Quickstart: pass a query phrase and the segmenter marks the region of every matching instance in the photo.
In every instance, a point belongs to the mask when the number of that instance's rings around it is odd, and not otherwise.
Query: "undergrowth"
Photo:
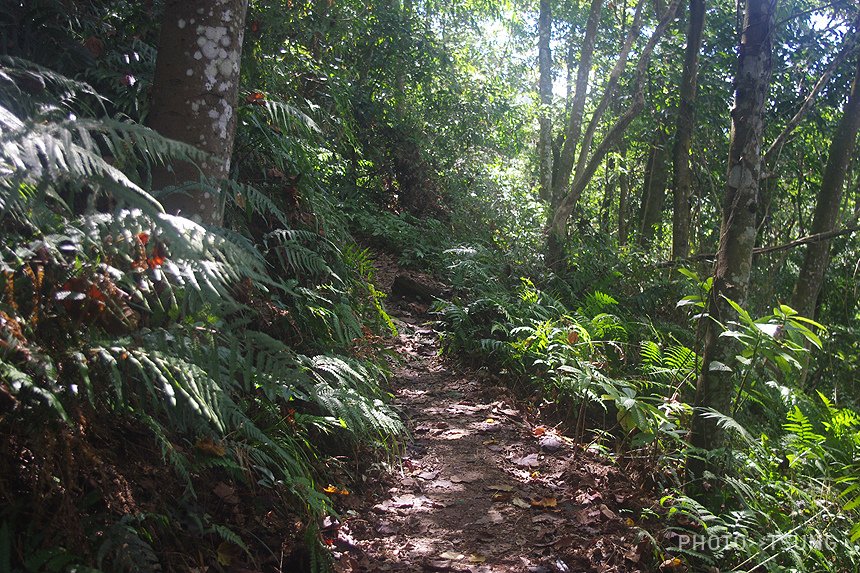
[[[334,511],[331,498],[358,477],[337,466],[334,456],[365,451],[396,453],[403,426],[387,403],[387,367],[376,334],[392,326],[380,303],[367,253],[341,239],[338,246],[324,235],[339,222],[315,219],[313,205],[279,204],[265,184],[229,183],[228,228],[208,228],[166,213],[145,189],[147,166],[178,159],[201,160],[200,151],[165,139],[126,118],[110,118],[93,88],[22,60],[4,59],[0,68],[0,123],[3,127],[0,190],[4,236],[0,290],[0,424],[3,433],[0,526],[0,569],[22,571],[104,570],[143,571],[284,560],[309,538],[313,562],[322,568],[326,554],[317,548],[316,530],[321,517]],[[312,144],[313,121],[283,104],[247,108],[246,139],[275,124]],[[254,505],[271,503],[266,523],[253,527]],[[282,150],[256,145],[257,161],[279,156]],[[32,98],[21,78],[36,78],[41,86]],[[252,507],[242,511],[239,500],[248,500]]]
[[[740,319],[724,326],[723,337],[737,346],[737,362],[728,366],[734,371],[735,395],[730,413],[711,412],[732,438],[721,451],[697,452],[686,443],[692,417],[696,381],[702,368],[699,326],[712,281],[686,269],[669,277],[661,273],[639,283],[640,272],[613,272],[633,264],[634,253],[612,263],[598,255],[580,259],[590,267],[573,270],[564,278],[545,273],[517,276],[517,270],[528,272],[534,266],[508,267],[502,254],[479,246],[448,250],[448,275],[460,295],[451,302],[435,305],[447,350],[502,371],[568,427],[569,433],[586,447],[601,450],[622,465],[633,460],[648,467],[662,502],[640,515],[641,534],[653,542],[655,565],[742,571],[852,571],[860,560],[857,466],[860,427],[856,411],[802,381],[812,353],[821,349],[826,329],[782,304],[757,319],[733,302]],[[703,482],[689,483],[683,466],[688,456],[705,456],[729,468],[723,476],[708,474]],[[641,308],[646,296],[671,296],[678,301],[674,308],[661,304],[644,313]],[[601,289],[583,290],[586,276]]]

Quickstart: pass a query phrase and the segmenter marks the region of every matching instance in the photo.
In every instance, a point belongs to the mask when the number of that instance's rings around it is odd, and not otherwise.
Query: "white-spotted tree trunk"
[[[775,0],[747,0],[746,5],[735,80],[735,100],[731,115],[732,119],[729,157],[719,247],[717,255],[713,285],[708,306],[709,318],[705,328],[702,371],[697,382],[695,405],[697,410],[692,423],[691,442],[694,447],[710,450],[723,445],[722,432],[714,420],[703,415],[702,409],[713,409],[729,415],[733,393],[733,368],[738,349],[730,338],[722,337],[722,325],[738,317],[726,298],[744,306],[747,295],[757,230],[756,223],[759,182],[761,170],[761,150],[764,114],[771,74]],[[687,462],[690,475],[700,478],[706,466],[693,456]]]
[[[174,163],[167,169],[158,169],[153,174],[153,187],[157,189],[173,186],[183,186],[182,191],[171,194],[164,199],[164,205],[168,212],[177,213],[207,224],[220,224],[222,217],[221,202],[216,191],[220,183],[228,177],[236,124],[236,111],[245,16],[249,0],[165,0],[153,89],[152,107],[148,122],[150,126],[164,136],[194,145],[210,155],[208,160],[197,166],[189,163]],[[197,184],[203,179],[207,185]]]

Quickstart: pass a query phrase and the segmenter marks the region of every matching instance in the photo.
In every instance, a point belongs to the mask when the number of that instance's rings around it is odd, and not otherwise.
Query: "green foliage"
[[[387,403],[385,364],[359,348],[366,335],[365,321],[392,326],[369,279],[372,273],[366,253],[349,247],[345,253],[313,230],[290,227],[290,216],[253,185],[233,183],[230,189],[245,196],[245,217],[270,217],[281,225],[258,238],[228,229],[208,229],[180,217],[168,215],[145,189],[138,168],[167,161],[202,159],[198,151],[162,138],[143,127],[98,116],[69,119],[47,107],[15,108],[15,87],[22,72],[44,80],[58,102],[74,102],[91,88],[24,62],[8,60],[0,70],[3,170],[0,186],[4,228],[10,229],[2,255],[0,312],[2,391],[12,407],[2,416],[2,425],[26,443],[46,426],[75,428],[86,418],[108,416],[145,432],[193,499],[202,475],[223,470],[239,483],[282,491],[310,522],[333,509],[317,484],[327,452],[334,444],[394,450],[404,427]],[[126,571],[159,571],[161,555],[142,516],[124,515],[106,529],[100,547],[81,547],[81,555],[72,555],[44,540],[22,566],[27,570],[61,570],[75,563]],[[28,542],[18,521],[28,498],[6,500],[0,548]],[[199,528],[199,536],[215,535],[236,546],[247,548],[241,535],[218,523]],[[108,208],[78,207],[85,192],[109,198]],[[285,107],[270,107],[272,119],[287,123]],[[73,503],[66,511],[87,511]],[[46,465],[56,452],[44,451]],[[167,526],[157,536],[171,535]]]
[[[734,451],[738,461],[735,475],[721,477],[711,476],[711,487],[725,490],[732,501],[732,509],[716,515],[691,498],[680,495],[668,495],[661,503],[668,508],[666,538],[673,540],[664,546],[666,551],[685,557],[696,563],[715,565],[737,571],[840,571],[857,567],[860,562],[860,546],[846,534],[860,515],[855,505],[843,503],[857,488],[845,485],[856,483],[856,465],[850,452],[855,451],[859,435],[856,414],[833,408],[823,395],[818,403],[810,405],[814,418],[796,406],[787,413],[784,426],[785,434],[778,443],[764,433],[756,440],[735,420],[721,415],[726,427],[743,437],[744,447]]]
[[[35,1],[0,6],[0,221],[4,230],[0,317],[0,424],[25,441],[45,432],[86,441],[106,419],[130,426],[136,444],[154,445],[182,485],[188,505],[170,514],[111,515],[85,530],[104,545],[64,544],[33,528],[23,501],[0,515],[0,567],[60,570],[84,563],[107,570],[156,569],[151,552],[178,538],[171,522],[193,523],[195,553],[208,542],[249,545],[247,532],[207,517],[194,500],[207,496],[206,477],[216,476],[274,495],[303,519],[314,567],[324,568],[328,555],[317,547],[316,517],[331,508],[318,486],[336,464],[330,454],[355,454],[361,447],[394,448],[402,427],[386,402],[384,367],[374,332],[395,332],[374,279],[368,246],[393,252],[402,265],[445,273],[457,291],[453,302],[437,306],[447,348],[502,370],[573,426],[575,436],[605,440],[599,447],[650,461],[668,491],[669,532],[686,532],[686,519],[733,540],[718,552],[680,549],[693,563],[748,570],[856,570],[858,491],[856,387],[860,350],[856,235],[836,238],[818,310],[822,326],[773,301],[789,298],[802,248],[763,255],[754,264],[750,298],[720,339],[738,350],[732,363],[734,399],[731,412],[708,412],[733,438],[725,452],[695,452],[684,444],[700,364],[701,325],[712,283],[709,269],[681,270],[686,282],[657,264],[669,256],[669,209],[660,214],[651,253],[635,249],[644,174],[655,132],[668,132],[676,109],[682,47],[681,25],[658,45],[648,71],[645,109],[599,167],[572,217],[565,269],[553,275],[544,270],[546,204],[534,192],[537,169],[534,152],[533,23],[523,7],[490,3],[390,3],[327,2],[249,3],[232,179],[223,185],[226,228],[214,230],[162,213],[148,176],[152,166],[206,159],[196,149],[163,139],[141,126],[148,111],[161,3]],[[711,5],[702,55],[693,146],[693,251],[707,253],[718,246],[737,26],[735,5]],[[837,69],[762,181],[758,226],[760,245],[781,244],[807,232],[826,154],[852,73],[850,57]],[[792,0],[780,4],[765,142],[782,130],[851,30],[854,6]],[[679,494],[686,454],[731,457],[735,475],[712,480],[726,506],[709,508]],[[592,78],[601,83],[613,63],[631,15],[619,4],[604,6]],[[553,51],[558,65],[575,54],[587,14],[587,2],[555,6]],[[57,470],[61,450],[87,451],[73,442],[26,445],[46,454],[39,471],[48,483],[73,484],[83,469]],[[815,527],[838,546],[830,553],[799,543],[788,547],[768,534],[806,535]],[[606,117],[595,129],[598,142],[631,93],[630,77],[623,77]],[[550,112],[557,131],[570,118],[567,98],[556,97]],[[842,221],[856,224],[858,198],[845,194]]]

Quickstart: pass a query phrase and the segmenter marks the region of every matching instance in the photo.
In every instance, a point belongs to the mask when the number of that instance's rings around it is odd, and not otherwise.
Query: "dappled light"
[[[267,573],[533,573],[860,572],[860,110],[860,9],[855,1],[535,0],[524,2],[169,0],[29,0],[0,7],[0,573],[118,572]]]

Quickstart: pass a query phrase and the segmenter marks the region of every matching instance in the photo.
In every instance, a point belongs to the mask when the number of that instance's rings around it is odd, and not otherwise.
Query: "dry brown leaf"
[[[557,506],[557,499],[554,497],[544,497],[544,498],[531,499],[531,506],[534,507],[548,508],[552,508]]]
[[[486,557],[483,556],[478,554],[470,554],[468,558],[468,562],[471,563],[478,564],[483,563],[486,561]]]
[[[464,559],[465,555],[454,551],[446,551],[439,555],[440,559],[453,560],[460,560]]]
[[[219,442],[215,442],[211,437],[206,437],[198,440],[195,444],[196,449],[201,452],[218,457],[222,457],[226,455],[226,449]]]
[[[679,568],[683,566],[683,562],[678,558],[671,558],[664,561],[660,564],[660,570],[662,571],[675,569]]]
[[[513,462],[515,465],[523,467],[534,468],[539,465],[539,460],[537,454],[533,453],[522,457],[523,458],[514,459]]]
[[[599,508],[601,513],[605,518],[610,519],[616,519],[618,516],[608,508],[605,504],[601,504]]]
[[[524,509],[528,509],[532,506],[530,504],[521,498],[516,498],[512,499],[512,504],[520,508]]]
[[[534,436],[538,437],[543,435],[547,432],[547,428],[546,427],[541,425],[534,428],[532,432]]]
[[[327,487],[323,488],[323,492],[330,495],[345,495],[343,496],[349,495],[350,492],[348,490],[329,484]]]

